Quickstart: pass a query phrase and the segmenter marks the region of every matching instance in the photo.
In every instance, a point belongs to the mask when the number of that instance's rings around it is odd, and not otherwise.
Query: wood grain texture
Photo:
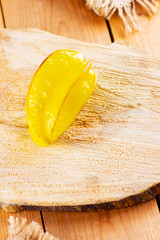
[[[8,220],[11,215],[13,215],[15,217],[22,218],[26,218],[28,222],[29,223],[33,221],[35,221],[41,225],[42,225],[41,220],[41,216],[39,211],[25,211],[14,213],[8,213],[0,209],[0,239],[2,240],[6,240],[7,238],[8,232],[7,228],[8,230],[8,224],[9,226]]]
[[[115,41],[119,41],[119,40],[129,44],[137,47],[142,50],[144,50],[149,53],[156,56],[160,57],[160,43],[159,39],[160,35],[160,26],[159,22],[160,16],[160,9],[158,9],[157,13],[151,17],[149,17],[146,11],[137,5],[137,11],[139,20],[140,30],[139,32],[135,32],[131,34],[127,34],[125,31],[125,28],[122,21],[118,15],[119,14],[115,14],[115,16],[109,21],[110,23],[112,33]]]
[[[2,0],[2,4],[6,21],[6,26],[9,28],[34,28],[34,27],[49,31],[56,34],[60,34],[60,35],[90,42],[96,42],[106,44],[110,43],[110,38],[106,23],[104,19],[96,16],[96,14],[90,11],[85,8],[85,1],[83,0],[76,1],[72,0],[49,0],[45,1],[39,0],[29,0],[25,1],[21,0]]]
[[[58,237],[62,240],[68,240],[72,239],[81,240],[81,239],[86,240],[90,239],[95,240],[99,239],[104,240],[133,240],[137,239],[146,240],[152,240],[159,239],[160,227],[158,223],[160,219],[159,212],[156,206],[156,203],[153,199],[152,203],[148,202],[127,209],[104,211],[85,213],[67,213],[69,212],[61,213],[47,212],[43,212],[43,216],[46,228],[46,230]]]
[[[53,206],[96,204],[119,200],[142,192],[159,183],[160,179],[160,165],[159,161],[160,149],[159,127],[160,109],[159,89],[160,85],[160,60],[151,58],[141,52],[122,45],[112,45],[108,47],[71,40],[44,32],[31,30],[26,32],[22,31],[1,30],[0,34],[1,48],[1,103],[2,109],[0,118],[1,122],[1,145],[3,160],[1,164],[1,178],[6,180],[0,182],[1,190],[1,202],[8,204]],[[37,67],[50,52],[60,48],[72,48],[80,51],[92,62],[98,77],[97,86],[93,94],[74,123],[59,139],[55,144],[45,148],[41,148],[35,145],[29,136],[25,116],[25,96],[33,73]],[[3,176],[8,173],[7,179]],[[5,167],[11,165],[11,168]],[[6,186],[8,190],[6,195]]]

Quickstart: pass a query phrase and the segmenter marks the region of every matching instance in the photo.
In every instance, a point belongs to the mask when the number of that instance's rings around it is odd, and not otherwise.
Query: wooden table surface
[[[53,33],[68,37],[90,42],[99,43],[107,45],[114,41],[122,40],[125,42],[138,47],[153,55],[160,56],[160,10],[152,18],[148,18],[145,11],[138,7],[138,15],[140,19],[141,31],[126,35],[121,19],[116,15],[106,24],[105,20],[97,15],[92,11],[86,9],[85,5],[85,1],[81,0],[0,0],[1,7],[0,14],[0,27],[13,28],[11,29],[22,28],[37,28],[49,31]],[[146,240],[160,240],[160,214],[158,204],[159,199],[158,198],[127,209],[113,210],[108,210],[96,212],[80,213],[56,212],[24,211],[11,214],[0,210],[0,240],[5,240],[7,237],[7,228],[8,224],[7,220],[10,215],[27,218],[29,223],[34,220],[41,224],[43,228],[62,240],[96,240]]]

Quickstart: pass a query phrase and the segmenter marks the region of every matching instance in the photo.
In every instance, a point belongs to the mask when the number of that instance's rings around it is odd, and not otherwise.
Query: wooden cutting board
[[[101,45],[87,43],[69,39],[38,30],[15,31],[1,28],[0,33],[0,138],[0,152],[1,156],[0,167],[0,200],[2,208],[9,210],[17,209],[21,207],[28,209],[40,209],[77,211],[101,208],[125,207],[150,199],[160,193],[160,59],[155,59],[135,49],[119,44],[113,44],[108,47]],[[25,112],[25,101],[27,90],[34,72],[41,63],[50,53],[59,48],[69,48],[78,50],[84,54],[87,59],[91,60],[97,73],[97,83],[95,91],[73,124],[54,144],[44,148],[38,147],[31,139],[27,126]]]

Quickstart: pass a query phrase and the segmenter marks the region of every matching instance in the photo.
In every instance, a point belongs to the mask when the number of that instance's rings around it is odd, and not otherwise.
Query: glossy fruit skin
[[[94,90],[96,82],[96,76],[95,72],[91,67],[91,63],[87,62],[82,54],[74,50],[57,50],[51,54],[45,59],[36,72],[33,77],[30,85],[28,91],[26,101],[26,112],[30,135],[35,143],[40,146],[46,146],[51,143],[52,143],[68,128],[75,119],[86,102]]]

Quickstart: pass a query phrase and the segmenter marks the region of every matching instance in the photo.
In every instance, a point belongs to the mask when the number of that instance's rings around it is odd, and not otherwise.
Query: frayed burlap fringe
[[[140,30],[139,29],[137,21],[137,16],[135,8],[135,2],[139,3],[143,8],[147,10],[148,14],[151,15],[156,12],[158,5],[159,5],[157,0],[87,0],[87,6],[90,8],[94,9],[96,12],[98,14],[103,16],[109,20],[113,14],[114,14],[117,10],[125,25],[126,31],[128,32],[132,32],[133,29],[138,30]]]
[[[33,221],[32,223],[28,224],[27,225],[27,220],[23,218],[21,220],[18,218],[14,218],[12,215],[8,220],[10,224],[8,228],[9,235],[7,239],[8,240],[55,240],[58,238],[55,238],[51,235],[48,232],[44,233],[42,227],[37,223]]]

